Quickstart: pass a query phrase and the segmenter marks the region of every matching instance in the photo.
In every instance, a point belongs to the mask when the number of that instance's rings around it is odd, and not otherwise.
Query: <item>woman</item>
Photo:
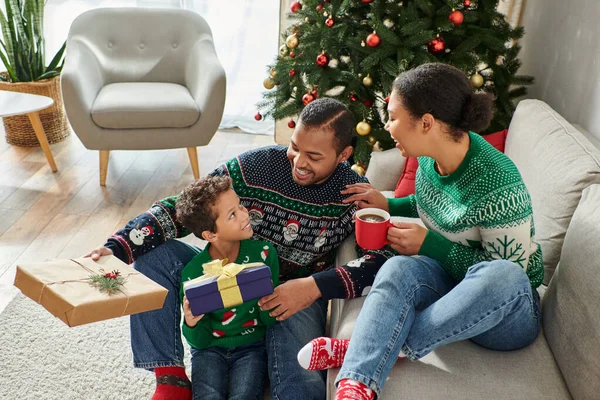
[[[351,185],[341,193],[352,194],[346,201],[355,202],[361,207],[376,207],[389,211],[392,216],[420,217],[427,228],[411,223],[397,223],[387,232],[391,247],[401,255],[388,260],[379,271],[358,318],[351,340],[319,338],[312,341],[299,354],[299,361],[305,366],[342,366],[337,378],[337,399],[372,399],[379,395],[398,355],[418,360],[439,346],[466,339],[493,350],[511,350],[528,346],[536,337],[540,328],[539,297],[535,289],[543,280],[542,248],[534,241],[534,228],[530,196],[515,165],[505,156],[472,131],[484,130],[492,118],[492,100],[488,94],[474,93],[466,74],[446,64],[435,63],[422,65],[400,76],[394,83],[388,107],[389,119],[385,127],[405,157],[420,157],[416,181],[416,195],[398,199],[387,199],[368,184]]]

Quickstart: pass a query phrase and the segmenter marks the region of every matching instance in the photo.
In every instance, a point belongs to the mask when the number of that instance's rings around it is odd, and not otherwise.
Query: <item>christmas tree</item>
[[[443,62],[453,65],[469,75],[474,88],[495,94],[495,116],[487,131],[478,133],[486,134],[507,128],[515,108],[514,100],[526,94],[525,86],[533,82],[533,77],[516,75],[521,64],[517,57],[520,47],[515,43],[524,33],[523,27],[511,28],[503,15],[497,12],[498,0],[305,0],[293,2],[288,17],[296,21],[284,35],[285,40],[273,65],[268,66],[268,75],[263,84],[268,91],[258,106],[260,113],[255,117],[271,116],[276,120],[289,119],[288,126],[293,129],[296,117],[307,103],[321,96],[333,97],[345,103],[358,121],[354,160],[366,168],[372,150],[379,151],[393,147],[393,141],[383,128],[387,119],[386,104],[393,81],[401,72],[429,62]]]

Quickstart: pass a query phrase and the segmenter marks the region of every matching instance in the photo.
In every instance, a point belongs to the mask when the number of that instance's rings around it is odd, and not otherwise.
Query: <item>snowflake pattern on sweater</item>
[[[254,233],[253,239],[267,241],[273,244],[279,256],[281,281],[313,275],[324,299],[357,297],[367,292],[379,267],[395,253],[388,250],[369,252],[369,257],[365,259],[363,251],[357,248],[362,261],[357,265],[334,268],[336,248],[354,231],[353,216],[356,210],[356,205],[341,203],[346,196],[340,193],[347,185],[368,181],[351,170],[347,162],[340,164],[330,177],[322,184],[307,186],[298,185],[293,181],[291,166],[284,146],[271,146],[244,153],[217,168],[210,175],[227,175],[231,177],[234,191],[239,195],[242,204],[248,209]],[[147,212],[136,217],[109,239],[105,246],[112,249],[116,256],[129,263],[133,263],[136,258],[168,240],[186,236],[190,232],[175,219],[176,195],[155,203]],[[145,227],[150,227],[143,232],[154,232],[134,241],[131,235]]]

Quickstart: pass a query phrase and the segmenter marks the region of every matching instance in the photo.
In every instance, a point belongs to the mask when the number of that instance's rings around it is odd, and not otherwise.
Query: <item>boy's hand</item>
[[[199,320],[203,318],[204,314],[202,314],[198,316],[194,316],[192,313],[189,302],[185,296],[184,297],[184,305],[183,303],[185,321],[187,325],[191,328],[195,327]]]

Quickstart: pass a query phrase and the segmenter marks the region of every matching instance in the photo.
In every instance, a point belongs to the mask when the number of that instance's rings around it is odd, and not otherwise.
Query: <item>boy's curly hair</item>
[[[226,176],[208,176],[204,178],[196,180],[187,186],[179,196],[176,203],[176,217],[179,222],[193,233],[197,237],[202,238],[202,231],[216,232],[216,221],[218,216],[214,207],[221,195],[232,188],[232,179]]]

